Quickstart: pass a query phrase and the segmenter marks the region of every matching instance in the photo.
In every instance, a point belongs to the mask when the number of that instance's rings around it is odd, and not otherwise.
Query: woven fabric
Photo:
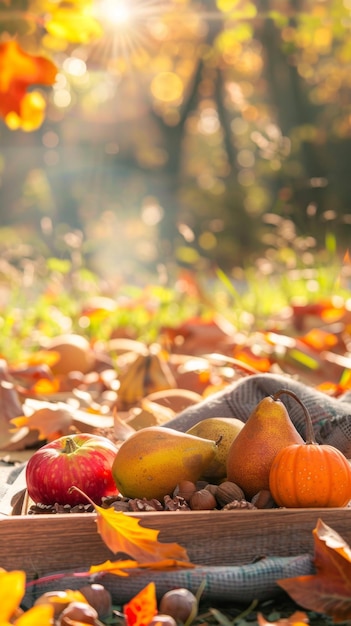
[[[249,603],[255,599],[262,601],[279,595],[282,591],[277,583],[279,579],[314,574],[313,558],[308,554],[302,554],[294,557],[270,557],[264,558],[256,563],[240,566],[220,566],[204,567],[200,566],[193,569],[182,569],[170,571],[148,571],[142,570],[127,577],[107,575],[97,581],[102,583],[110,592],[114,604],[121,605],[127,602],[146,586],[150,581],[155,581],[157,598],[160,599],[164,593],[175,588],[184,587],[196,594],[201,586],[204,585],[201,600],[210,603],[228,602]],[[78,589],[88,582],[76,577],[65,577],[64,579],[51,581],[29,588],[25,599],[27,604],[32,604],[42,593],[67,589]]]
[[[245,422],[260,401],[265,397],[273,394],[281,389],[286,389],[295,393],[305,405],[311,415],[317,442],[334,446],[343,452],[347,457],[351,459],[351,398],[349,393],[339,398],[333,398],[286,375],[261,374],[241,378],[223,390],[188,408],[169,421],[165,426],[184,432],[201,420],[211,417],[235,417]],[[305,418],[301,407],[294,399],[287,395],[280,398],[285,405],[291,419],[301,436],[305,439]]]

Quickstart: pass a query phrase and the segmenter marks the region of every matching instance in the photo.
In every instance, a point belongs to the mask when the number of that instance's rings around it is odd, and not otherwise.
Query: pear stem
[[[306,434],[306,439],[305,443],[308,444],[318,445],[315,438],[312,419],[310,414],[307,408],[297,395],[294,392],[287,389],[281,389],[272,396],[273,400],[275,401],[279,399],[281,395],[285,394],[290,396],[298,402],[302,408],[304,413],[305,418]]]

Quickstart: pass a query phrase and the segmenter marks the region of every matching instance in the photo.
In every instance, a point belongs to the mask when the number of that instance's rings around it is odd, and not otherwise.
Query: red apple
[[[75,490],[69,491],[72,486],[78,487],[97,504],[101,504],[102,497],[117,494],[117,489],[111,473],[111,468],[117,452],[117,447],[106,437],[90,434],[75,434],[61,437],[43,446],[34,453],[27,463],[26,472],[27,491],[30,497],[35,503],[50,504],[67,504],[74,506],[80,503],[86,504],[82,495]]]

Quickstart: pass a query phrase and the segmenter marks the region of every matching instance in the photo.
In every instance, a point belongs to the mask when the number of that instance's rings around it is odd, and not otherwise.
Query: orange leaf
[[[138,593],[135,597],[123,607],[123,612],[128,626],[147,626],[152,620],[157,613],[156,587],[154,582],[150,582],[147,586]]]
[[[51,408],[46,407],[36,410],[31,416],[20,416],[10,420],[16,429],[20,429],[26,427],[32,430],[39,430],[39,440],[49,439],[53,440],[53,437],[62,436],[70,433],[73,419],[69,411],[58,406]]]
[[[116,553],[121,552],[128,555],[140,563],[147,562],[156,562],[165,559],[174,559],[178,561],[189,561],[186,550],[177,543],[162,543],[158,541],[158,536],[160,531],[143,527],[139,525],[140,519],[129,516],[122,512],[113,510],[113,508],[105,509],[94,504],[95,509],[97,513],[97,520],[98,530],[103,540],[112,552]]]
[[[338,622],[351,619],[351,549],[341,536],[319,519],[313,532],[315,553],[314,560],[317,574],[278,580],[277,582],[300,606],[320,613],[324,613],[332,617],[334,622]]]
[[[99,565],[94,565],[90,567],[89,572],[93,574],[98,573],[107,573],[122,576],[128,576],[128,573],[124,570],[137,569],[168,570],[171,570],[177,568],[193,568],[197,566],[188,562],[173,560],[175,559],[166,559],[156,562],[142,563],[132,560],[121,560],[113,562],[109,560]]]
[[[282,618],[277,621],[271,622],[273,621],[267,621],[261,613],[257,613],[257,618],[258,626],[304,626],[309,623],[308,617],[305,612],[300,611],[296,611],[290,616],[286,618]]]
[[[242,347],[234,349],[233,355],[237,360],[241,361],[246,364],[253,368],[258,372],[269,372],[271,367],[272,363],[268,356],[262,355],[257,355],[252,351],[250,347]]]
[[[335,334],[331,333],[319,328],[313,328],[308,333],[301,337],[300,336],[300,341],[308,346],[313,349],[320,352],[332,348],[337,344],[338,340]]]
[[[50,60],[40,56],[33,56],[25,52],[14,39],[0,44],[0,114],[4,119],[8,115],[14,113],[20,118],[28,122],[28,117],[37,115],[38,109],[38,104],[36,97],[31,94],[27,94],[27,90],[30,86],[39,84],[46,85],[51,85],[54,83],[57,71],[56,67]]]

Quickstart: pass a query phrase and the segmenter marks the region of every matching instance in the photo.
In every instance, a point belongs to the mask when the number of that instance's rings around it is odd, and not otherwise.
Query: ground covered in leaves
[[[146,426],[164,424],[181,410],[242,377],[263,372],[288,374],[336,398],[351,390],[351,360],[349,356],[351,327],[350,302],[340,299],[329,299],[310,304],[289,306],[280,313],[269,318],[264,329],[239,329],[230,321],[217,314],[193,317],[177,325],[164,324],[159,327],[154,341],[149,343],[141,338],[132,326],[113,327],[114,311],[113,302],[100,301],[93,306],[83,307],[80,315],[91,328],[97,328],[98,321],[111,318],[111,335],[102,341],[91,335],[66,334],[32,347],[21,358],[7,359],[4,354],[0,366],[2,385],[0,427],[0,445],[5,458],[15,459],[16,455],[27,450],[29,454],[44,442],[74,431],[86,431],[102,433],[117,442],[125,440],[130,434]],[[271,622],[287,626],[304,623],[314,626],[331,626],[332,618],[300,608],[289,596],[283,595],[278,599],[245,607],[233,605],[219,606],[202,606],[194,624],[218,624],[222,626],[264,625]],[[152,317],[154,313],[145,298],[143,308]],[[111,623],[124,622],[118,612],[119,608]],[[300,610],[297,620],[289,617]],[[130,301],[127,308],[134,310]]]

